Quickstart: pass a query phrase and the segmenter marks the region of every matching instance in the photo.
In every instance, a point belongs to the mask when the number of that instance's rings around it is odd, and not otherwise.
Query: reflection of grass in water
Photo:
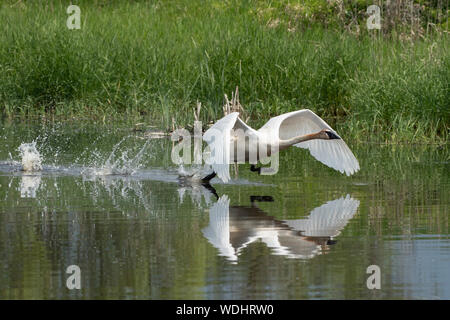
[[[13,6],[3,6],[0,15],[5,30],[0,36],[0,63],[7,70],[0,75],[0,99],[4,114],[28,116],[41,114],[102,120],[121,117],[142,118],[170,127],[172,116],[181,126],[193,122],[192,110],[198,99],[203,105],[201,117],[204,122],[220,117],[224,93],[230,94],[238,84],[242,103],[250,115],[252,125],[260,124],[273,115],[301,108],[311,108],[351,137],[364,141],[369,137],[384,141],[444,141],[448,135],[449,115],[448,111],[449,55],[447,48],[448,36],[433,35],[426,39],[411,43],[384,39],[373,39],[365,35],[358,38],[350,34],[309,26],[291,33],[285,28],[269,28],[256,12],[260,5],[256,2],[209,5],[198,1],[145,3],[92,4],[83,0],[80,4],[82,15],[82,30],[67,31],[65,7],[57,4],[41,5],[21,2]]]

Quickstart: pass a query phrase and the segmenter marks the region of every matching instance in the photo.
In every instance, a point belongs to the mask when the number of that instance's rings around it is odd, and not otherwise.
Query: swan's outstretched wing
[[[256,134],[257,132],[246,124],[238,117],[239,113],[238,112],[234,112],[217,121],[213,126],[206,131],[202,139],[207,142],[211,151],[209,159],[206,159],[206,162],[211,165],[219,178],[226,182],[230,179],[229,166],[231,162],[231,131],[243,130],[241,132],[246,135],[251,134]]]
[[[231,244],[230,239],[229,212],[229,198],[224,194],[213,206],[210,210],[209,215],[210,220],[208,226],[202,230],[203,234],[208,240],[212,245],[218,249],[221,255],[227,257],[228,260],[232,261],[236,261],[237,259],[236,251]]]
[[[315,133],[324,129],[330,130],[337,135],[337,133],[322,119],[309,109],[303,109],[278,116],[271,119],[258,131],[263,134],[268,138],[278,132],[278,138],[284,140],[303,135]],[[324,164],[342,173],[350,175],[356,172],[360,169],[359,164],[352,152],[342,139],[322,140],[317,139],[303,142],[295,145],[297,147],[308,149],[312,156]]]
[[[209,159],[206,159],[206,162],[211,165],[219,178],[226,182],[230,179],[229,167],[230,161],[230,147],[231,131],[235,124],[239,114],[237,111],[224,117],[218,121],[210,128],[206,131],[202,139],[207,142],[211,151]]]
[[[301,231],[303,236],[314,237],[333,237],[337,236],[355,214],[359,206],[360,201],[353,199],[348,195],[344,198],[340,198],[326,203],[321,206],[314,209],[309,216],[308,219],[288,220],[284,221],[288,226],[297,231]]]

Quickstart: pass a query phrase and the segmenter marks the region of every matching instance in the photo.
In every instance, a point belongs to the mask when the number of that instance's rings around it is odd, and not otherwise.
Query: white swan
[[[221,119],[205,132],[203,140],[207,142],[211,150],[211,155],[207,162],[212,166],[214,173],[205,178],[208,181],[216,175],[226,183],[230,178],[229,166],[232,162],[241,163],[255,163],[263,159],[260,152],[264,148],[264,154],[268,157],[275,152],[285,149],[292,145],[309,150],[312,156],[324,164],[347,175],[351,175],[360,169],[359,164],[352,152],[341,138],[326,122],[310,110],[305,109],[287,113],[270,119],[265,125],[258,130],[254,130],[241,120],[238,112],[231,113]],[[256,170],[253,165],[251,170],[260,172],[260,168]]]

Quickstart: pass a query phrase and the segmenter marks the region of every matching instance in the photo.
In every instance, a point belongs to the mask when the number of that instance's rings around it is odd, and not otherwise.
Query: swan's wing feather
[[[210,220],[208,226],[201,231],[205,237],[212,245],[218,249],[221,255],[226,257],[232,261],[236,261],[237,259],[236,251],[235,250],[230,242],[229,212],[229,199],[227,195],[223,195],[213,206],[210,210],[209,215]]]
[[[324,129],[329,130],[339,136],[326,122],[309,109],[305,109],[297,111],[291,112],[273,118],[266,123],[259,131],[267,136],[276,132],[280,133],[278,138],[284,140],[303,135],[315,133]],[[359,163],[343,139],[323,140],[316,139],[303,142],[295,145],[297,147],[308,149],[313,157],[324,164],[342,173],[350,175],[360,170]]]
[[[211,155],[207,162],[210,164],[217,175],[222,181],[227,182],[230,178],[229,166],[230,162],[230,147],[231,131],[234,127],[238,118],[239,113],[237,111],[226,116],[219,120],[204,133],[203,140],[207,142],[211,150]]]
[[[260,130],[261,131],[268,129],[273,130],[278,129],[278,130],[282,129],[279,134],[280,139],[289,139],[296,136],[314,133],[323,129],[327,129],[337,134],[326,122],[309,109],[304,109],[296,111],[289,112],[270,119]]]
[[[247,135],[250,131],[252,133],[256,133],[258,132],[246,124],[243,120],[238,117],[235,124],[233,128],[233,130],[237,130],[242,129]]]
[[[301,231],[303,236],[320,237],[336,237],[340,232],[354,216],[359,206],[360,202],[348,195],[344,198],[340,198],[326,203],[321,206],[314,209],[307,219],[288,220],[284,221],[288,226],[297,231]]]

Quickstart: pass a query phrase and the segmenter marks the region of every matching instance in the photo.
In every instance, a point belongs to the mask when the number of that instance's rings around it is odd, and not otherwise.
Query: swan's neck
[[[279,144],[279,146],[280,150],[285,149],[293,145],[303,142],[316,139],[324,139],[321,135],[321,131],[317,133],[309,134],[300,136],[292,137],[294,138],[284,140],[280,139]]]

